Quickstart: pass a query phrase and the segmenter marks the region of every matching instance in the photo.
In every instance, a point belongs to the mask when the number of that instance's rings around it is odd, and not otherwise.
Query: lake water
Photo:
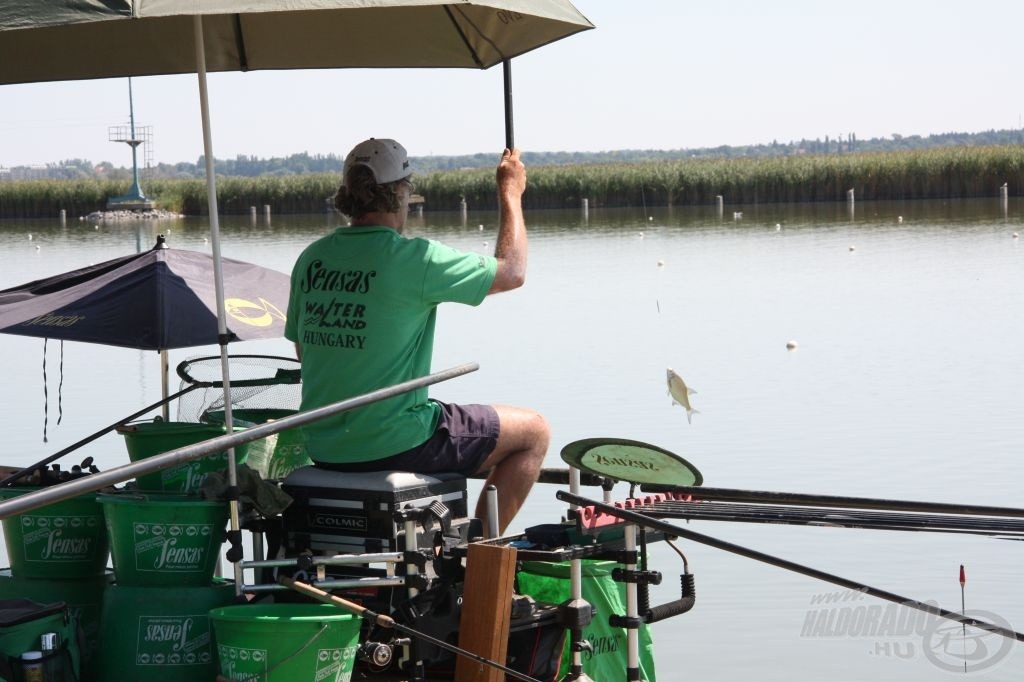
[[[432,394],[447,400],[500,402],[534,407],[547,415],[554,433],[547,466],[562,466],[558,450],[575,439],[603,436],[637,439],[659,445],[694,462],[711,486],[1016,506],[1022,506],[1024,423],[1024,246],[1011,234],[1023,231],[1024,204],[1014,201],[1005,210],[995,200],[858,204],[852,217],[846,205],[728,207],[723,219],[711,208],[630,210],[530,213],[530,266],[526,288],[490,298],[477,309],[448,305],[440,311],[434,369],[479,361],[480,371],[433,388]],[[867,597],[824,607],[815,601],[840,588],[693,543],[681,542],[697,580],[698,604],[690,613],[654,626],[659,679],[732,679],[935,680],[947,674],[938,663],[988,647],[979,679],[1018,680],[1024,678],[1024,650],[994,637],[961,641],[959,627],[947,653],[930,649],[938,640],[919,635],[822,636],[805,627],[825,609],[844,619],[881,602]],[[1016,542],[955,535],[692,522],[690,528],[906,596],[960,609],[959,564],[967,565],[966,605],[1024,629],[1024,590],[1020,588],[1022,545]],[[57,421],[58,344],[50,343],[47,354],[49,443],[43,443],[43,341],[0,335],[2,464],[27,465],[160,398],[157,354],[74,343],[64,345],[61,425]],[[52,221],[0,222],[0,289],[146,248],[169,226],[172,247],[206,250],[207,222],[189,219],[160,224],[91,226],[72,219],[65,228]],[[313,215],[223,221],[223,255],[287,271],[303,246],[329,229],[334,219]],[[469,250],[493,250],[495,213],[413,217],[409,230]],[[557,520],[565,510],[549,485],[536,488],[515,527]],[[661,543],[652,547],[652,564],[667,576],[652,598],[654,604],[677,597],[681,561]],[[103,469],[128,462],[121,437],[110,434],[65,460],[93,455]],[[692,425],[665,392],[665,367],[673,367],[696,391]],[[287,341],[240,343],[233,352],[291,355]],[[217,353],[214,347],[171,352],[172,366],[191,356]]]

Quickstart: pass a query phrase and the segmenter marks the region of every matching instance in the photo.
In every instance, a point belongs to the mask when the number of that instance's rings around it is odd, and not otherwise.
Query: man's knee
[[[528,422],[531,433],[536,439],[542,439],[546,442],[550,437],[550,426],[546,418],[541,414],[532,410]]]
[[[499,418],[499,438],[503,437],[515,439],[526,436],[533,439],[550,437],[550,427],[544,416],[532,409],[495,405]]]
[[[544,416],[534,411],[530,411],[529,416],[523,422],[522,442],[523,448],[533,460],[543,460],[547,452],[550,440],[550,425]]]

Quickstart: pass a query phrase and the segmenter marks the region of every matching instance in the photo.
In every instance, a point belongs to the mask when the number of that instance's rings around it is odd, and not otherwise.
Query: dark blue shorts
[[[500,428],[499,418],[493,406],[477,404],[451,404],[435,401],[442,408],[433,436],[420,445],[398,454],[378,460],[353,463],[316,463],[316,466],[333,470],[353,472],[392,470],[422,473],[453,472],[469,475],[476,473],[496,446]]]

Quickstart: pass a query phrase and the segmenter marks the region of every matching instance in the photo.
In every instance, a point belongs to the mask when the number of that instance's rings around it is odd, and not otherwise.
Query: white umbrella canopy
[[[566,0],[499,0],[464,2],[426,0],[16,0],[0,4],[0,84],[197,72],[193,17],[202,16],[207,72],[279,69],[398,67],[403,68],[485,68],[594,26]]]
[[[505,146],[513,146],[509,59],[594,26],[567,0],[485,0],[481,1],[395,0],[4,0],[0,5],[0,85],[20,83],[186,73],[197,73],[204,144],[222,372],[225,395],[225,423],[230,433],[232,422],[226,320],[214,160],[206,77],[207,71],[244,71],[260,69],[357,68],[486,68],[502,62],[505,69]],[[230,526],[236,590],[242,587],[240,534],[237,502],[232,500]],[[237,487],[234,455],[228,457],[229,486]]]

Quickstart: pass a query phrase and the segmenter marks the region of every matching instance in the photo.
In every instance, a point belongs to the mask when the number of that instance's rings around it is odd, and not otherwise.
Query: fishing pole
[[[67,454],[82,447],[126,423],[153,410],[191,391],[201,387],[201,385],[197,384],[185,388],[128,416],[124,417],[118,421],[37,462],[9,475],[0,481],[0,487],[10,485],[36,470],[46,466]]]
[[[745,490],[697,486],[661,486],[653,484],[643,484],[640,489],[645,492],[669,492],[692,495],[695,499],[816,506],[829,506],[855,508],[988,516],[1003,516],[1024,518],[1024,509],[984,505],[967,505],[956,503],[940,503],[872,498]]]
[[[1019,641],[1024,643],[1024,635],[1009,628],[971,618],[963,614],[954,612],[816,569],[778,557],[666,523],[637,512],[591,500],[563,491],[556,491],[556,497],[560,500],[583,507],[589,506],[603,513],[673,536],[682,537],[703,544],[850,589],[860,591],[869,595],[997,634]]]
[[[753,523],[761,523],[884,530],[975,534],[1003,539],[1024,540],[1024,519],[960,515],[863,510],[829,507],[814,507],[693,500],[668,500],[660,501],[655,498],[643,504],[646,515],[663,518]]]
[[[461,656],[497,669],[509,676],[527,682],[541,682],[534,678],[479,655],[399,623],[389,616],[377,613],[359,604],[328,593],[313,586],[281,575],[277,577],[279,583],[323,603],[338,606],[377,625],[386,629],[393,629],[398,632],[424,641]]]
[[[209,360],[220,360],[219,356],[205,356],[184,361],[177,366],[176,373],[188,386],[137,411],[59,451],[0,480],[0,488],[9,485],[38,469],[46,466],[67,454],[88,444],[120,426],[199,388],[220,388],[223,384],[222,380],[203,380],[192,376],[191,372],[202,363]],[[231,388],[271,387],[283,384],[297,384],[301,376],[297,373],[278,368],[273,376],[230,380]],[[297,363],[294,359],[263,355],[235,355],[230,358],[237,360],[284,360]]]

